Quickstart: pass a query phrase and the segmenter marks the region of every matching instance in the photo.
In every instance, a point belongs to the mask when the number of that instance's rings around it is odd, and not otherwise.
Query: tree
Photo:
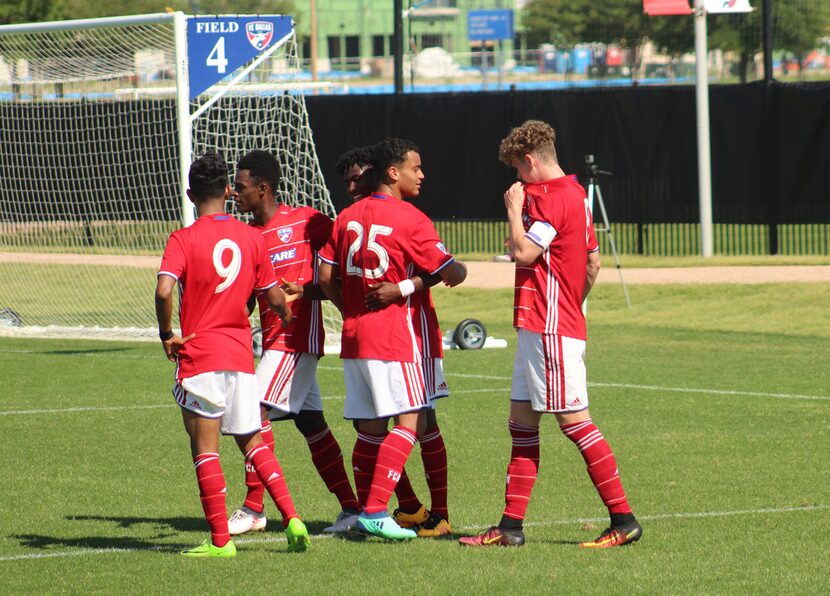
[[[0,24],[26,23],[46,20],[49,16],[52,6],[52,0],[0,0]]]

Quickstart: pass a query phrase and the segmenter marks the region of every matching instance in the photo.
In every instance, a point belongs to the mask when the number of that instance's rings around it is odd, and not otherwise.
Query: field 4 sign
[[[189,83],[189,98],[193,100],[210,87],[254,58],[263,51],[283,43],[293,30],[293,20],[287,16],[241,16],[235,17],[201,16],[188,18],[187,29],[187,36]]]

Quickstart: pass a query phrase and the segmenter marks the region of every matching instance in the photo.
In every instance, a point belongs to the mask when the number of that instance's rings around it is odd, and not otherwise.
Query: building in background
[[[403,0],[404,10],[413,5],[404,19],[404,51],[407,56],[413,56],[428,48],[441,48],[448,53],[462,66],[481,66],[483,49],[489,53],[486,59],[491,65],[496,59],[496,51],[501,51],[503,56],[510,56],[515,48],[520,48],[522,35],[521,11],[527,0],[428,0],[424,2]],[[393,37],[393,0],[316,0],[318,40],[318,71],[345,70],[371,72],[380,76],[390,76],[392,67]],[[468,36],[468,13],[472,10],[513,10],[515,38],[503,41],[469,41]],[[310,30],[311,26],[310,1],[295,3],[298,35],[302,41],[301,53],[305,62],[310,59]]]

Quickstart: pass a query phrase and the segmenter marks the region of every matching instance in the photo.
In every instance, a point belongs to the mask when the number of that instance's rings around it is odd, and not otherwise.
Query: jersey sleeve
[[[409,245],[412,260],[418,268],[430,274],[435,274],[454,261],[454,257],[449,253],[439,237],[432,221],[418,211],[420,217],[416,218],[412,225]]]
[[[337,240],[340,233],[340,226],[341,218],[339,217],[333,222],[333,226],[329,238],[318,252],[318,255],[321,260],[331,265],[339,266],[337,254]]]
[[[177,233],[173,233],[169,238],[163,254],[161,265],[157,276],[166,275],[178,280],[185,271],[186,263],[186,254],[182,240],[181,235]]]
[[[263,292],[278,283],[262,234],[251,228],[247,228],[251,231],[254,243],[255,286],[255,290],[259,292]]]
[[[319,252],[327,243],[332,233],[334,223],[329,217],[318,211],[314,210],[310,210],[306,229],[309,241],[312,249]]]

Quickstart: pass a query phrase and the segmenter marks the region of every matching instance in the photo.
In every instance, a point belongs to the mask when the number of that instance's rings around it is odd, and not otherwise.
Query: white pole
[[[711,168],[708,82],[708,61],[706,13],[703,0],[695,0],[694,19],[696,66],[696,99],[697,121],[699,202],[701,237],[701,252],[703,257],[713,257]]]
[[[192,158],[192,125],[190,117],[189,87],[187,61],[187,16],[181,12],[176,12],[174,22],[176,57],[176,84],[177,88],[176,99],[178,130],[180,180],[182,215],[182,224],[185,228],[195,222],[195,213],[193,205],[188,198],[186,192],[188,185],[188,174]]]

